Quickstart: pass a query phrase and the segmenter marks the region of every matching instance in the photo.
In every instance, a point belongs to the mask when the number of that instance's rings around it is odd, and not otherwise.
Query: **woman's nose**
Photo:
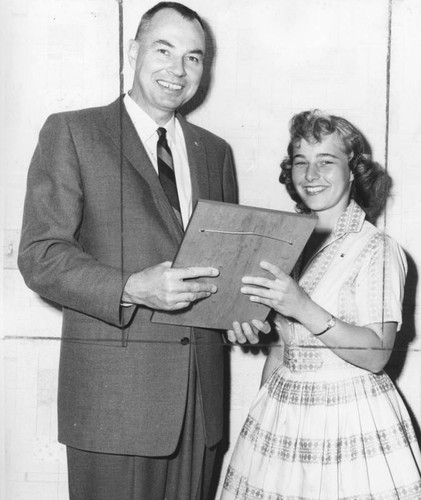
[[[309,163],[309,164],[306,171],[305,176],[308,181],[312,181],[319,178],[320,176],[317,164],[313,163]]]

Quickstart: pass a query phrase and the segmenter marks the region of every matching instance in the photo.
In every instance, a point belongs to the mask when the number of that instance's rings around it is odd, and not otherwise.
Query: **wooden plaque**
[[[286,272],[290,273],[314,228],[317,218],[313,216],[205,200],[198,200],[173,264],[175,268],[194,266],[210,266],[218,268],[221,274],[215,278],[200,278],[215,283],[218,287],[218,291],[207,298],[192,304],[189,308],[174,312],[156,311],[152,317],[152,322],[220,329],[231,329],[233,321],[249,322],[253,319],[265,320],[270,310],[264,305],[251,302],[248,297],[240,292],[242,276],[272,276],[259,267],[259,262],[265,260],[278,266]]]

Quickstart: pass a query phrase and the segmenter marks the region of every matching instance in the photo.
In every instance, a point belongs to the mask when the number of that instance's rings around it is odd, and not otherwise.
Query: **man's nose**
[[[168,71],[177,76],[185,76],[186,72],[185,71],[185,67],[184,60],[181,56],[180,58],[173,58],[170,65]]]
[[[318,167],[316,163],[314,163],[310,162],[308,165],[305,175],[305,176],[308,181],[312,181],[319,178],[320,176]]]

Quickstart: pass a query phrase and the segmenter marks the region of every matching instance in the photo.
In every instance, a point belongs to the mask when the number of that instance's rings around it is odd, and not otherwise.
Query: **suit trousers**
[[[191,345],[191,355],[189,383],[185,417],[179,443],[174,454],[168,457],[145,457],[99,453],[81,450],[68,446],[67,451],[69,490],[69,500],[208,500],[211,486],[217,446],[210,449],[205,446],[204,431],[195,364],[194,345]]]

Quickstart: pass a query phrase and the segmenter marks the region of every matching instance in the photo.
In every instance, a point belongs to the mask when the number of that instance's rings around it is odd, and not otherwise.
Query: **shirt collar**
[[[133,100],[129,94],[124,95],[124,102],[127,111],[137,131],[142,142],[146,142],[154,136],[157,138],[157,132],[158,126],[154,120]],[[169,121],[163,127],[167,130],[167,134],[170,143],[175,141],[176,134],[175,131],[175,115],[173,114]]]

